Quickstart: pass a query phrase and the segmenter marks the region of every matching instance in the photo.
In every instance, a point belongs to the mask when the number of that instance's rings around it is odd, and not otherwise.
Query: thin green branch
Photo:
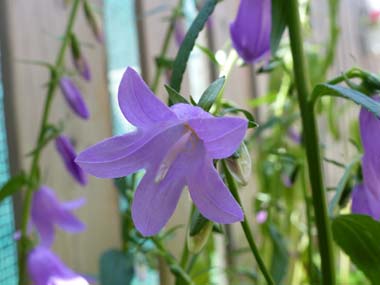
[[[75,0],[72,7],[62,43],[56,60],[55,65],[52,69],[51,76],[48,89],[39,130],[39,133],[36,145],[36,152],[33,153],[33,157],[29,174],[29,180],[31,185],[27,188],[23,205],[23,209],[21,225],[21,233],[19,261],[20,266],[19,275],[19,284],[23,285],[27,283],[26,272],[26,257],[29,244],[27,234],[27,228],[29,221],[32,197],[33,197],[33,191],[39,186],[39,161],[43,148],[38,148],[43,142],[45,138],[45,130],[48,123],[48,119],[54,94],[59,82],[59,77],[57,73],[62,67],[66,50],[69,44],[72,31],[79,6],[81,0]]]
[[[313,203],[318,234],[319,247],[321,256],[322,274],[323,284],[330,285],[335,285],[335,271],[333,251],[332,236],[327,211],[324,182],[323,179],[321,159],[315,115],[313,105],[308,103],[308,98],[310,95],[310,83],[304,53],[298,1],[296,0],[290,0],[287,7],[287,17],[294,70],[295,80],[299,104],[301,113],[302,125],[304,136],[304,143],[306,150],[309,176],[312,192]]]
[[[247,219],[244,219],[241,223],[242,228],[252,253],[257,262],[258,266],[262,273],[268,285],[274,285],[274,282],[268,270],[265,265],[263,260],[259,252],[255,242]],[[227,184],[232,194],[238,203],[242,206],[241,200],[239,195],[238,190],[232,176],[227,167],[224,161],[222,161],[223,171],[225,175]]]

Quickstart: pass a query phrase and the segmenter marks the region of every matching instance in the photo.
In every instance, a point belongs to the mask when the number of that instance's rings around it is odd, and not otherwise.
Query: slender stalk
[[[289,0],[287,8],[287,16],[290,40],[291,48],[293,59],[295,80],[298,98],[301,114],[302,123],[308,166],[309,176],[312,192],[313,203],[315,215],[321,259],[323,284],[328,285],[335,285],[335,280],[334,261],[331,231],[328,218],[324,185],[322,172],[322,168],[318,137],[315,116],[313,105],[308,102],[308,96],[310,96],[309,78],[304,57],[303,43],[298,5],[298,0]]]
[[[45,130],[47,125],[54,94],[54,92],[58,86],[59,78],[56,71],[61,69],[64,59],[65,53],[69,43],[76,16],[80,2],[80,0],[75,0],[72,7],[63,40],[52,72],[46,98],[45,100],[42,118],[40,124],[39,133],[36,144],[36,152],[34,153],[29,174],[29,178],[30,184],[26,190],[25,199],[24,198],[21,226],[20,255],[20,275],[19,284],[26,284],[26,257],[28,244],[27,231],[27,226],[29,222],[30,211],[33,192],[39,184],[39,180],[38,167],[41,154],[43,148],[38,147],[43,143],[45,136]]]
[[[253,255],[256,260],[260,270],[263,274],[266,281],[268,285],[274,285],[274,282],[268,270],[265,265],[256,245],[247,219],[244,219],[241,223],[245,236],[248,242],[250,248]],[[222,160],[223,171],[225,175],[227,184],[232,194],[238,203],[242,206],[241,200],[239,195],[238,190],[231,174],[226,166],[225,162]]]

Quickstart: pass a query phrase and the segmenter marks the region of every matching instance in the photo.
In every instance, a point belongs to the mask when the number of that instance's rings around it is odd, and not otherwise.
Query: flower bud
[[[89,6],[88,1],[84,1],[84,10],[86,19],[96,39],[99,43],[103,43],[104,39],[103,29],[102,28],[99,17],[94,12],[90,5]]]
[[[61,135],[56,138],[55,141],[56,148],[62,159],[67,170],[78,183],[82,185],[86,185],[87,183],[87,179],[85,174],[81,168],[75,163],[76,153],[74,147],[68,137]]]
[[[88,81],[92,78],[91,77],[89,66],[87,61],[81,52],[80,47],[80,45],[75,35],[73,34],[72,33],[70,42],[71,44],[71,49],[73,60],[74,65],[76,69],[83,78]]]
[[[208,240],[213,228],[213,224],[211,221],[207,221],[207,222],[197,234],[192,236],[188,233],[187,240],[187,244],[188,248],[191,253],[196,254],[200,252],[204,247],[206,244]]]
[[[227,167],[233,176],[236,181],[240,184],[244,186],[248,184],[248,180],[251,174],[251,170],[252,166],[251,158],[248,150],[245,144],[243,143],[242,143],[237,151],[236,151],[234,155],[226,159],[225,159]]]
[[[69,77],[65,76],[63,76],[60,80],[60,88],[62,92],[67,103],[73,111],[76,114],[80,117],[84,119],[88,119],[89,117],[89,112],[87,107],[78,88],[75,84]]]
[[[241,58],[248,63],[253,63],[261,59],[270,52],[271,15],[271,0],[241,0],[237,15],[234,21],[230,26],[230,32],[233,45]]]

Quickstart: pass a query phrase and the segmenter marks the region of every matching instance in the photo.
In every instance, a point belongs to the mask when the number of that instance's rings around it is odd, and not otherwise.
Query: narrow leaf
[[[372,284],[378,284],[380,277],[380,249],[379,245],[380,235],[380,223],[372,219],[371,217],[363,215],[341,215],[333,220],[332,225],[332,229],[334,240],[339,246],[350,258],[353,263],[365,274]]]
[[[311,99],[311,103],[314,104],[317,99],[321,97],[326,95],[340,97],[344,98],[349,99],[363,107],[374,114],[378,118],[380,118],[380,104],[368,96],[362,93],[355,90],[336,85],[324,84],[319,84],[314,88]]]
[[[171,87],[167,85],[165,85],[165,88],[169,96],[169,105],[171,105],[179,103],[184,103],[189,104],[189,102],[175,90]]]
[[[213,12],[215,7],[218,2],[217,0],[208,0],[204,5],[190,27],[177,54],[176,58],[173,65],[173,74],[170,82],[170,86],[178,92],[180,91],[183,75],[186,69],[187,64],[190,54],[194,47],[197,38],[200,32],[204,27],[209,17]]]
[[[129,253],[125,253],[121,251],[115,249],[111,249],[102,255],[100,261],[100,281],[102,285],[127,285],[131,284],[134,276],[134,261],[133,254]]]
[[[269,227],[269,233],[272,240],[273,249],[271,267],[271,274],[276,284],[283,284],[282,282],[286,275],[289,264],[289,256],[285,241],[283,237],[272,223]]]
[[[285,12],[286,10],[287,1],[279,0],[272,0],[272,22],[271,37],[270,41],[271,47],[271,52],[274,56],[278,48],[283,34],[286,27],[286,16]]]
[[[204,92],[201,97],[197,105],[206,111],[209,111],[218,96],[222,91],[224,87],[225,82],[225,78],[224,76],[219,78],[213,82],[211,84]]]
[[[27,178],[26,178],[24,173],[21,174],[16,176],[14,176],[11,178],[1,187],[0,192],[0,202],[6,198],[14,194],[18,191],[22,189],[22,187],[26,185],[27,183]]]

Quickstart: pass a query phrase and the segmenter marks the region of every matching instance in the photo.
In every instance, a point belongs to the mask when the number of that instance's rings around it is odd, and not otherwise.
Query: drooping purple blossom
[[[230,26],[230,33],[233,45],[239,55],[245,62],[250,63],[256,62],[269,54],[270,50],[271,17],[271,0],[241,0],[237,15],[234,21]]]
[[[37,246],[28,254],[27,265],[29,275],[34,285],[88,285],[89,283],[86,279],[69,268],[62,262],[58,256],[57,256],[47,248],[42,246]]]
[[[68,137],[61,135],[55,139],[55,144],[56,148],[62,159],[66,168],[68,171],[77,182],[83,186],[87,184],[87,179],[86,175],[83,170],[79,167],[75,161],[76,155],[75,149],[70,140]]]
[[[64,76],[60,78],[60,87],[66,101],[75,114],[84,119],[88,119],[89,117],[89,112],[79,89],[75,84],[69,77],[65,76]]]
[[[364,108],[362,108],[359,116],[360,132],[364,153],[362,160],[363,183],[356,186],[352,195],[352,212],[354,213],[370,215],[377,220],[380,218],[380,175],[379,177],[380,169],[380,150],[377,143],[380,141],[380,120],[376,118],[373,114]],[[380,101],[380,97],[374,97],[375,101]]]
[[[183,188],[187,184],[192,199],[199,210],[206,218],[222,224],[235,222],[243,219],[243,212],[223,182],[213,165],[213,159],[219,159],[227,157],[233,154],[243,140],[247,127],[246,119],[224,117],[220,118],[214,117],[200,108],[186,104],[176,104],[169,108],[160,101],[151,91],[145,83],[133,69],[128,68],[123,77],[119,89],[118,97],[120,109],[127,120],[137,128],[135,132],[107,139],[89,148],[78,155],[76,162],[86,171],[95,176],[105,178],[112,178],[125,176],[144,168],[146,172],[137,189],[132,203],[132,217],[137,229],[145,236],[153,235],[159,232],[174,212]]]
[[[85,200],[81,199],[63,203],[58,200],[54,191],[46,186],[41,186],[33,195],[31,210],[31,216],[32,224],[38,231],[40,238],[40,243],[42,246],[49,247],[52,245],[54,238],[54,225],[57,225],[64,230],[68,232],[74,233],[83,231],[85,229],[85,225],[71,213],[71,211],[80,207],[84,204]]]

